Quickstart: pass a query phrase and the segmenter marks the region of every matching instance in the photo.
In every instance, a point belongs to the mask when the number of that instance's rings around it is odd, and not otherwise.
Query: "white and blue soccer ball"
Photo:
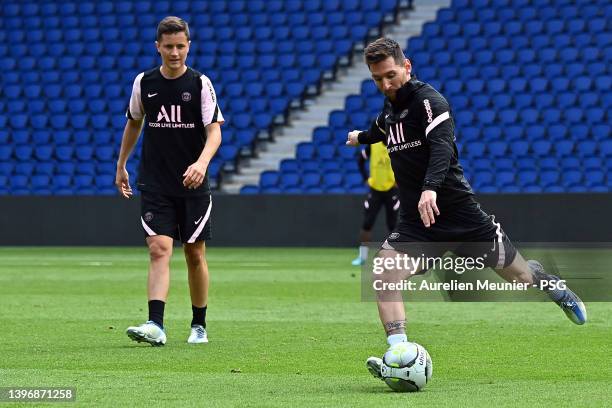
[[[416,343],[410,342],[399,342],[390,347],[384,355],[381,367],[381,374],[383,379],[388,386],[395,391],[402,392],[414,392],[422,390],[431,379],[433,367],[431,359],[426,349],[422,346]]]

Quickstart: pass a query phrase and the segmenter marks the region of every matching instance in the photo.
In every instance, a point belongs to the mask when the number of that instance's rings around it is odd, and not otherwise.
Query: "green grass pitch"
[[[368,374],[363,363],[369,355],[382,355],[386,348],[375,304],[361,301],[359,270],[350,266],[355,249],[300,249],[208,248],[208,260],[212,278],[208,319],[209,345],[187,345],[191,314],[183,252],[176,250],[172,262],[171,288],[165,319],[169,343],[161,349],[131,342],[124,333],[126,327],[146,320],[146,276],[148,256],[144,248],[0,248],[0,386],[38,387],[61,386],[76,387],[78,406],[325,407],[446,407],[584,407],[608,406],[612,392],[612,366],[610,356],[612,303],[587,303],[590,321],[583,327],[573,325],[553,303],[476,303],[420,302],[408,304],[409,338],[426,346],[434,362],[433,380],[422,393],[396,394]]]

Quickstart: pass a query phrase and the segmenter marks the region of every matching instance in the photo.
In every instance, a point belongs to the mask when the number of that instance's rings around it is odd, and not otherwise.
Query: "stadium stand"
[[[179,15],[190,23],[193,43],[187,63],[209,76],[215,86],[227,124],[223,129],[223,145],[208,169],[212,187],[216,187],[223,172],[234,172],[241,156],[251,155],[259,137],[284,118],[291,104],[299,105],[306,92],[317,92],[324,73],[333,74],[339,63],[352,51],[354,44],[363,42],[371,29],[379,27],[385,14],[394,12],[398,0],[270,0],[186,0],[151,2],[123,0],[105,1],[14,1],[3,2],[0,31],[0,59],[2,63],[0,115],[0,194],[114,194],[114,164],[118,153],[132,81],[137,74],[158,64],[159,60],[153,46],[156,24],[169,13]],[[280,191],[299,192],[305,180],[288,175],[277,179]],[[127,166],[133,180],[140,153],[140,143]],[[339,174],[328,187],[339,189],[343,174]]]
[[[609,192],[612,188],[612,138],[610,129],[612,41],[611,21],[612,5],[608,0],[453,0],[451,7],[439,10],[436,20],[425,25],[421,36],[410,39],[405,50],[412,62],[417,77],[431,84],[446,96],[453,108],[460,156],[467,177],[476,191],[509,193],[570,192]],[[344,109],[332,112],[326,125],[315,129],[311,141],[296,145],[295,157],[282,161],[278,171],[262,173],[260,184],[242,187],[242,194],[271,193],[362,193],[367,190],[356,178],[355,151],[343,146],[348,130],[365,129],[381,108],[382,99],[371,80],[364,80],[360,94],[347,96]],[[280,181],[289,174],[293,183],[289,186]]]

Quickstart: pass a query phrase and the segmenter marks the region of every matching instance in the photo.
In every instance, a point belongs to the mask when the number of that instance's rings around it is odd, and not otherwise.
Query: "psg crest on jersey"
[[[190,101],[191,99],[191,93],[187,92],[183,92],[182,95],[182,100],[186,102]]]

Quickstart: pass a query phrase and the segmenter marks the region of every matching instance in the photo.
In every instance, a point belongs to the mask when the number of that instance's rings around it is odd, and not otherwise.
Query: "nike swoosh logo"
[[[149,94],[149,93],[146,95],[150,98],[156,96],[158,93]]]
[[[196,221],[195,222],[196,225],[200,223],[200,222],[203,218],[203,216],[202,216]]]

